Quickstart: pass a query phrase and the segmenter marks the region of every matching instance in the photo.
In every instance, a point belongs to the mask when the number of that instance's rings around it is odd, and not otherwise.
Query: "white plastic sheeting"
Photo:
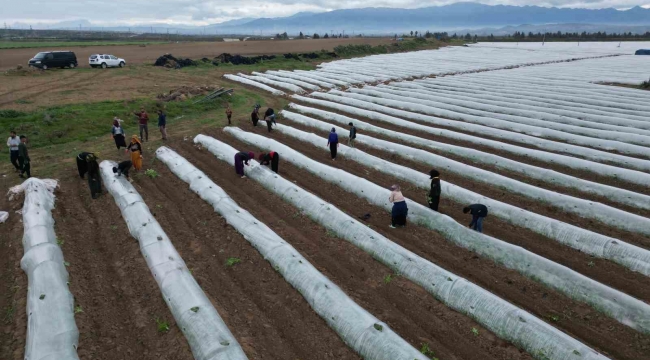
[[[454,87],[446,89],[442,87],[435,89],[425,88],[413,82],[394,82],[389,85],[380,84],[376,87],[399,93],[407,93],[413,97],[426,99],[432,97],[448,102],[473,107],[472,102],[491,106],[495,111],[508,114],[524,114],[539,119],[609,130],[627,132],[642,129],[642,134],[650,134],[650,122],[622,118],[609,113],[606,115],[601,112],[590,112],[583,108],[579,110],[562,106],[556,106],[540,101],[535,101],[523,99],[519,100],[507,94],[496,95],[488,93],[469,92],[464,86]]]
[[[537,160],[553,163],[614,177],[620,177],[644,186],[645,181],[640,181],[639,177],[649,175],[639,171],[650,171],[650,161],[605,152],[593,149],[531,137],[527,138],[539,140],[546,145],[548,151],[537,150],[481,137],[424,125],[404,120],[394,116],[399,116],[416,120],[433,117],[380,106],[375,104],[325,93],[312,93],[311,95],[325,98],[331,101],[310,98],[297,95],[291,95],[295,99],[307,103],[338,110],[357,116],[404,126],[447,138],[470,142],[517,155],[528,156]],[[603,166],[597,167],[600,171],[594,170],[599,162],[607,162],[616,163],[618,166]],[[641,170],[636,172],[629,172],[626,168]],[[378,111],[378,107],[384,108],[385,114]],[[515,136],[527,136],[513,133],[509,133]],[[557,154],[549,151],[564,153],[568,155]],[[498,132],[503,130],[491,129]],[[583,156],[586,160],[579,158]]]
[[[383,97],[377,97],[354,93],[331,90],[328,94],[314,93],[313,96],[331,99],[322,95],[334,94],[344,97],[346,103],[355,99],[367,103],[375,104],[379,106],[376,110],[384,113],[404,116],[405,112],[410,114],[409,118],[440,126],[446,126],[474,133],[492,136],[502,139],[546,149],[553,146],[557,148],[563,146],[572,149],[576,147],[586,147],[609,151],[617,151],[624,154],[636,156],[650,157],[650,149],[646,147],[622,142],[578,135],[556,130],[506,121],[497,119],[460,113],[413,102],[392,100],[388,94]],[[617,155],[614,160],[621,163],[627,163],[628,156]],[[573,145],[567,145],[546,139],[546,138],[562,141]],[[446,119],[435,117],[443,115]],[[448,119],[455,119],[463,121],[446,120]],[[426,114],[435,116],[419,115]]]
[[[314,79],[313,78],[305,77],[295,73],[286,71],[267,71],[266,74],[272,75],[284,78],[288,78],[297,80],[316,85],[321,87],[328,88],[335,88],[335,85],[328,82],[323,81]]]
[[[508,110],[508,114],[499,113],[500,108],[473,101],[455,101],[451,99],[431,95],[429,96],[408,92],[400,92],[383,88],[365,87],[361,89],[351,88],[350,92],[424,105],[428,105],[428,112],[449,118],[478,123],[493,127],[524,133],[535,136],[572,142],[593,147],[617,148],[618,142],[643,146],[650,146],[650,131],[628,128],[617,127],[602,129],[591,127],[591,123],[580,121],[580,125],[561,123],[554,121],[549,121],[547,116],[543,119],[532,118],[528,112]],[[583,137],[595,138],[587,141]],[[576,138],[570,134],[575,134],[581,136]],[[650,154],[650,149],[645,151],[646,155]],[[602,143],[598,147],[593,143]],[[622,134],[619,129],[626,130]],[[557,118],[566,119],[558,116]]]
[[[588,358],[603,359],[596,352],[562,332],[554,328],[525,311],[492,294],[480,287],[432,263],[395,243],[346,214],[331,204],[301,188],[264,167],[254,165],[246,169],[246,174],[320,224],[369,254],[379,261],[404,277],[421,286],[439,300],[451,308],[475,319],[503,339],[514,343],[532,354],[545,353],[549,359],[573,359],[574,349]],[[215,139],[199,135],[194,139],[220,159],[231,163],[237,150]]]
[[[299,86],[299,87],[310,90],[317,91],[321,89],[320,87],[307,82],[286,77],[283,77],[265,73],[253,72],[252,71],[252,75],[270,79],[271,80],[279,81]]]
[[[295,85],[281,81],[273,80],[259,76],[252,76],[241,73],[238,73],[237,75],[244,78],[280,88],[283,89],[294,92],[294,93],[301,94],[305,93],[305,90]]]
[[[481,195],[450,183],[440,180],[444,195],[461,204],[481,203],[488,206],[490,214],[518,226],[529,229],[544,236],[588,254],[613,261],[650,277],[650,251],[624,242],[620,240],[606,236],[516,207]],[[412,169],[383,160],[359,150],[353,152],[346,146],[341,145],[339,149],[340,154],[379,171],[412,183],[425,189],[429,189],[430,181],[428,176]],[[444,168],[454,172],[467,167],[463,163],[458,166],[439,156],[420,150],[359,134],[356,141],[373,148],[395,154],[406,159],[426,163],[439,169]],[[323,137],[278,124],[277,131],[320,147]],[[300,124],[320,129],[325,132],[332,128],[331,124],[283,111],[284,118]],[[499,182],[493,178],[492,185],[500,186]],[[340,134],[345,128],[335,126]]]
[[[156,152],[157,158],[167,165],[173,173],[190,185],[190,189],[207,202],[253,245],[268,262],[295,288],[302,294],[310,305],[345,342],[365,359],[378,360],[424,360],[429,359],[401,338],[386,325],[350,299],[343,291],[320,272],[289,244],[272,230],[234,202],[225,191],[214,183],[202,172],[169,148],[161,147]],[[234,165],[234,152],[227,161]],[[250,165],[254,167],[260,165],[253,160]]]
[[[415,223],[435,230],[451,242],[488,258],[507,268],[513,269],[530,278],[565,294],[571,298],[584,302],[624,324],[639,331],[650,332],[650,312],[647,304],[628,296],[621,296],[622,293],[586,277],[568,268],[537,255],[520,247],[477,232],[459,224],[451,218],[434,211],[410,199],[406,199],[409,209],[409,219]],[[237,128],[227,127],[223,130],[238,139],[262,149],[276,151],[281,154],[283,159],[316,175],[326,181],[336,184],[345,190],[365,199],[370,203],[390,211],[392,205],[388,200],[390,191],[367,180],[341,170],[319,163],[276,141],[259,135],[245,132]]]
[[[21,186],[25,193],[24,206],[22,210],[24,229],[23,243],[24,255],[21,261],[21,267],[28,276],[27,303],[27,333],[24,360],[78,360],[77,351],[79,332],[74,319],[74,299],[68,288],[68,273],[64,264],[63,254],[57,243],[57,238],[54,229],[54,220],[51,214],[55,200],[53,192],[57,184],[51,180],[47,183],[37,178],[29,178]]]
[[[9,213],[5,211],[0,211],[0,223],[5,223],[9,216]]]
[[[590,181],[564,174],[560,172],[523,163],[474,149],[448,144],[401,133],[376,126],[345,116],[317,109],[294,104],[289,104],[290,108],[306,114],[310,114],[345,125],[352,121],[362,132],[379,134],[384,136],[466,159],[472,161],[494,166],[498,168],[514,172],[529,178],[535,179],[556,186],[572,189],[605,197],[616,203],[623,204],[643,209],[650,209],[650,197],[646,195],[619,188]],[[606,165],[580,160],[590,167],[593,172],[600,170],[606,171],[611,170],[613,175],[621,174],[624,179],[632,178],[633,182],[639,184],[645,181],[650,182],[650,174],[613,167]],[[285,117],[301,119],[307,122],[309,118],[297,118],[289,112],[285,112]],[[549,153],[549,159],[563,156]],[[402,122],[394,123],[401,126]]]
[[[172,313],[179,327],[187,339],[196,360],[246,360],[247,358],[239,344],[189,271],[181,257],[137,191],[125,177],[117,177],[112,170],[116,163],[110,161],[102,161],[100,167],[103,182],[119,208],[131,234],[139,242],[141,251],[162,293],[164,299]]]
[[[286,94],[284,92],[271,87],[264,84],[235,75],[231,74],[225,74],[224,77],[230,80],[262,89],[271,93],[274,95],[282,96]]]

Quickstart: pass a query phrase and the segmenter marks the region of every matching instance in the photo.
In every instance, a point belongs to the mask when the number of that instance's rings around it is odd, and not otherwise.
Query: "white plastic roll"
[[[27,303],[27,333],[24,360],[79,360],[77,352],[79,332],[74,319],[74,299],[68,288],[68,273],[65,266],[62,251],[58,245],[51,213],[55,200],[53,192],[56,185],[55,181],[49,180],[47,186],[45,181],[35,178],[29,178],[21,186],[25,193],[24,206],[22,210],[24,229],[23,243],[24,255],[21,261],[21,267],[28,276]]]
[[[202,172],[171,149],[162,146],[156,152],[157,158],[167,165],[174,174],[190,185],[190,189],[207,202],[255,247],[260,253],[294,288],[300,292],[310,305],[344,341],[348,345],[365,359],[374,360],[424,360],[429,359],[392,331],[388,325],[382,322],[350,299],[343,291],[320,272],[289,244],[272,230],[234,202],[225,191],[214,183]],[[234,153],[229,163],[234,164]],[[257,164],[253,159],[249,163]]]
[[[162,293],[164,299],[172,313],[179,327],[187,339],[195,359],[200,360],[248,360],[239,344],[189,271],[168,237],[149,210],[143,199],[125,177],[115,175],[111,169],[117,165],[111,161],[103,161],[100,165],[102,180],[118,206],[132,236],[139,241],[141,251]]]

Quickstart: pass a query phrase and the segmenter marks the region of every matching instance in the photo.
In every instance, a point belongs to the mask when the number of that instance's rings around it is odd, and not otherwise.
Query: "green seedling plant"
[[[74,312],[75,314],[82,313],[83,313],[83,309],[81,305],[79,305],[75,307]]]
[[[56,243],[57,241],[57,245],[61,247],[62,246],[64,245],[65,241],[63,239],[57,238]]]
[[[232,257],[229,257],[226,262],[226,266],[231,267],[232,267],[237,264],[241,262],[241,259]]]
[[[479,330],[476,328],[472,328],[472,330],[471,330],[474,335],[477,336],[479,335]]]
[[[431,350],[428,344],[429,343],[422,343],[420,350],[421,353],[426,356],[433,360],[438,360],[435,356],[434,352]]]
[[[156,170],[152,169],[148,169],[145,171],[145,175],[152,179],[153,179],[159,176],[158,172]]]
[[[168,323],[163,319],[156,318],[155,320],[157,325],[157,331],[161,333],[165,333],[169,331],[170,329],[170,327]]]
[[[393,279],[393,275],[391,274],[389,274],[385,276],[383,280],[385,284],[389,284]]]

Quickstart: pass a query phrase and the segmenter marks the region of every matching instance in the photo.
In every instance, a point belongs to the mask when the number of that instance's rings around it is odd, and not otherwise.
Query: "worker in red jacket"
[[[149,117],[144,107],[141,107],[140,112],[134,112],[134,115],[138,117],[139,123],[139,127],[140,139],[141,139],[148,142],[148,125]],[[143,131],[144,133],[144,138],[143,135]]]
[[[261,165],[270,165],[273,172],[278,173],[279,161],[279,154],[276,152],[272,151],[268,153],[261,153],[259,156],[259,160]]]

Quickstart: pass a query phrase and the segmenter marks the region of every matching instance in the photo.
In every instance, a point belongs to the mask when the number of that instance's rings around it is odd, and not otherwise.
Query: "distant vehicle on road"
[[[105,54],[94,54],[90,56],[89,61],[90,66],[94,68],[97,67],[105,68],[110,67],[123,67],[126,65],[126,61],[113,55]]]
[[[650,49],[640,49],[635,52],[635,55],[650,55]]]
[[[28,61],[28,66],[40,68],[44,70],[51,68],[66,68],[64,67],[74,68],[78,65],[77,58],[74,52],[68,51],[53,51],[49,52],[40,52]]]

